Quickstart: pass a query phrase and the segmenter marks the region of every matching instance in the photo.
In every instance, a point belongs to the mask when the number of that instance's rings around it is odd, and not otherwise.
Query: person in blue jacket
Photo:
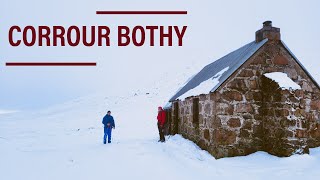
[[[103,143],[106,144],[106,140],[108,137],[108,143],[111,143],[111,137],[112,129],[115,129],[115,123],[113,117],[111,115],[111,111],[108,111],[106,115],[104,117],[102,122],[104,125],[104,134]]]

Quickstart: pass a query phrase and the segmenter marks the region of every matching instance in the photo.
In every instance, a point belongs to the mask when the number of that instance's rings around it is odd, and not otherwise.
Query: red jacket
[[[163,126],[165,124],[166,120],[166,112],[163,110],[162,110],[158,112],[157,120],[158,120],[159,125]]]

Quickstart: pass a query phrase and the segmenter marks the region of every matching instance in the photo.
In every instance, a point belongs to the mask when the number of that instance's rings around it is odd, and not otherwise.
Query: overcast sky
[[[261,1],[247,0],[240,1],[186,0],[154,0],[150,1],[140,0],[111,0],[107,1],[95,0],[88,1],[82,0],[56,0],[52,1],[34,0],[1,0],[0,15],[2,19],[0,29],[0,109],[20,109],[41,108],[98,91],[102,91],[107,95],[118,95],[129,90],[146,87],[158,80],[166,73],[173,77],[184,71],[186,67],[195,66],[199,68],[254,40],[255,31],[261,28],[264,20],[273,20],[273,26],[281,28],[282,39],[319,82],[320,53],[319,37],[320,27],[319,23],[320,15],[320,1],[278,0]],[[83,26],[102,25],[110,26],[113,32],[118,25],[136,26],[159,25],[167,26],[171,25],[188,26],[183,47],[88,47],[11,47],[8,42],[8,29],[14,25],[24,26],[29,25],[37,26],[42,25],[52,26],[59,25],[67,27],[71,25]],[[98,61],[98,67],[52,67],[48,68],[14,67],[4,67],[5,61]],[[96,15],[95,10],[187,10],[189,15],[169,16],[116,16]]]

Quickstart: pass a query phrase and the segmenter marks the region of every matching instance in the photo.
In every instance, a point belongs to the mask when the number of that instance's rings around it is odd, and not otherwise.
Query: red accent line
[[[96,14],[99,15],[187,15],[187,11],[96,11]]]
[[[6,66],[96,66],[97,63],[95,62],[8,62],[7,61]]]

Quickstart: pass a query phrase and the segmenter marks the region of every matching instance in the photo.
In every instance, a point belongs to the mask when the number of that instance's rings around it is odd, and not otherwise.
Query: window
[[[199,126],[199,98],[194,98],[193,101],[193,123],[196,127]]]
[[[174,105],[174,121],[173,134],[178,134],[179,132],[179,106],[178,102],[175,102]]]

